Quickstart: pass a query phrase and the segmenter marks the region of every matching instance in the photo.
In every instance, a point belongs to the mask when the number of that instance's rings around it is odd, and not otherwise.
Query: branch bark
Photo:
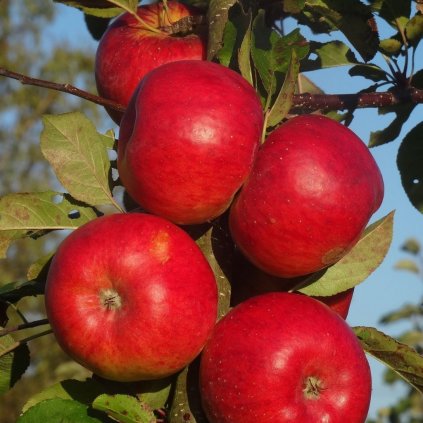
[[[423,103],[423,91],[412,87],[409,89],[400,90],[389,92],[359,93],[355,94],[312,94],[306,93],[294,95],[293,100],[293,105],[291,112],[295,113],[304,112],[310,112],[318,110],[352,110],[356,108],[376,108],[408,103],[420,104]],[[125,106],[115,102],[93,94],[78,88],[69,84],[60,84],[40,79],[34,78],[0,67],[0,76],[3,76],[20,81],[23,85],[32,85],[63,92],[76,96],[120,112],[125,112]]]

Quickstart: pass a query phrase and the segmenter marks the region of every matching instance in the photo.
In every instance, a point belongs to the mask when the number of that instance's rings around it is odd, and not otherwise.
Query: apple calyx
[[[116,310],[121,308],[122,304],[122,300],[120,296],[117,291],[113,289],[108,288],[100,291],[99,298],[100,296],[100,304],[107,310]]]
[[[304,385],[305,385],[303,390],[304,396],[306,399],[313,400],[317,400],[320,396],[321,392],[325,389],[323,386],[321,379],[318,378],[314,376],[308,376],[305,381]]]

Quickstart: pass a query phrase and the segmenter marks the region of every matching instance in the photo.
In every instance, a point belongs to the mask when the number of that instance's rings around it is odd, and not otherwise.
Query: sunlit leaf
[[[380,48],[385,54],[392,55],[398,55],[400,52],[403,45],[398,39],[394,38],[387,38],[389,39],[384,39],[380,41]]]
[[[252,31],[251,27],[252,23],[252,16],[250,11],[248,18],[248,25],[241,43],[238,54],[238,65],[241,75],[253,86],[253,80],[251,64],[251,58],[252,36]]]
[[[419,122],[406,136],[402,142],[398,151],[397,164],[401,177],[403,187],[410,201],[419,211],[423,213],[423,122]]]
[[[156,423],[156,418],[150,407],[131,396],[122,394],[112,395],[102,394],[94,400],[92,404],[93,408],[107,413],[108,415],[122,423]]]
[[[56,175],[61,183],[75,199],[91,205],[115,204],[110,190],[109,181],[111,169],[107,150],[104,139],[109,141],[110,137],[98,133],[92,123],[81,112],[74,112],[60,115],[45,115],[43,119],[44,127],[41,137],[41,149],[43,154],[50,163],[55,171]]]
[[[354,327],[353,330],[360,341],[364,350],[400,375],[405,381],[413,386],[418,390],[423,393],[423,356],[419,354],[412,348],[371,327]]]
[[[357,285],[367,279],[370,274],[381,264],[389,249],[392,240],[393,222],[394,212],[391,213],[369,226],[361,238],[351,251],[332,266],[327,269],[320,279],[298,290],[310,296],[330,296],[347,290]]]
[[[65,4],[69,6],[77,8],[87,14],[103,18],[111,18],[117,16],[125,11],[120,7],[116,7],[116,5],[108,1],[104,0],[54,0],[55,2]]]
[[[305,5],[305,0],[285,0],[281,3],[283,3],[283,9],[285,13],[294,14],[301,12]]]
[[[49,422],[72,423],[105,423],[104,416],[94,417],[92,411],[88,406],[76,401],[58,398],[54,398],[40,402],[29,409],[28,411],[18,418],[17,423],[32,423]]]
[[[225,27],[228,20],[229,9],[236,3],[236,0],[210,0],[207,17],[208,21],[208,45],[207,54],[208,60],[212,60],[216,55],[222,46],[223,38]]]
[[[403,259],[396,262],[394,268],[398,270],[404,270],[409,271],[417,274],[421,271],[420,270],[415,261],[411,260]]]
[[[409,238],[411,239],[407,239],[401,247],[401,250],[412,254],[415,255],[419,254],[421,247],[419,241],[413,238]]]
[[[97,213],[93,208],[75,200],[70,195],[51,191],[37,193],[26,193],[10,194],[0,198],[0,246],[3,246],[1,251],[5,254],[10,243],[16,239],[28,237],[36,237],[46,231],[61,229],[74,229],[91,220],[97,217]]]
[[[407,39],[412,46],[417,46],[423,36],[423,15],[416,15],[408,22],[405,28],[405,32]]]
[[[0,357],[0,395],[6,393],[21,377],[24,374],[30,363],[30,353],[27,344],[22,344],[11,352]],[[8,335],[0,337],[0,354],[13,345],[15,341],[12,336]]]
[[[27,280],[31,280],[39,278],[45,278],[47,275],[48,269],[54,254],[52,252],[45,255],[40,258],[35,262],[31,264],[27,271]]]

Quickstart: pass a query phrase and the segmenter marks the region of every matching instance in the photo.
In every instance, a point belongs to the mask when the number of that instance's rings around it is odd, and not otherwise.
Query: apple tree
[[[166,1],[139,8],[138,1],[124,0],[109,1],[63,0],[64,4],[82,10],[89,31],[99,44],[94,75],[100,96],[67,83],[36,78],[16,71],[8,62],[0,68],[1,76],[40,88],[42,93],[61,92],[105,108],[111,117],[108,131],[102,134],[82,111],[59,113],[46,109],[38,147],[62,186],[39,192],[7,192],[0,199],[0,251],[4,260],[16,242],[32,244],[36,239],[57,236],[69,243],[87,228],[100,227],[106,216],[156,214],[170,221],[152,235],[155,243],[143,248],[165,267],[174,230],[186,241],[190,252],[198,248],[207,259],[218,288],[217,318],[223,323],[251,299],[261,304],[264,298],[295,298],[311,310],[323,313],[357,351],[374,356],[419,393],[423,388],[423,359],[416,349],[364,324],[351,329],[334,311],[345,317],[355,286],[364,282],[382,262],[391,244],[394,211],[363,229],[383,198],[383,184],[368,149],[347,128],[360,108],[378,108],[380,114],[395,113],[395,119],[385,128],[370,134],[367,147],[374,148],[396,140],[411,114],[419,112],[423,98],[423,71],[415,66],[423,31],[423,6],[420,1],[368,0],[292,0],[264,1],[204,0]],[[206,374],[199,351],[173,372],[142,373],[143,377],[126,379],[114,368],[113,375],[96,370],[115,367],[117,352],[87,367],[94,372],[86,379],[66,379],[31,397],[23,407],[18,422],[66,420],[85,422],[217,422],[214,409],[204,414],[204,389],[199,388],[199,373]],[[93,340],[102,351],[109,331],[95,339],[88,339],[85,329],[95,322],[90,316],[66,328],[57,323],[56,315],[65,321],[85,300],[81,291],[69,293],[73,307],[66,306],[66,292],[59,297],[49,297],[46,303],[48,318],[10,325],[10,312],[19,313],[19,302],[30,296],[44,303],[44,294],[55,291],[56,275],[91,275],[91,256],[86,256],[84,267],[74,257],[93,250],[92,263],[105,261],[102,249],[114,250],[114,259],[130,267],[148,260],[138,250],[125,256],[129,237],[138,234],[103,229],[98,247],[90,250],[92,238],[82,236],[75,252],[67,254],[55,248],[35,260],[25,272],[26,276],[0,286],[0,393],[6,393],[28,370],[31,360],[28,344],[34,339],[54,333],[71,357],[74,350]],[[261,263],[254,248],[264,229],[284,220],[290,207],[275,219],[269,212],[274,207],[262,194],[273,180],[268,178],[263,190],[247,194],[277,158],[292,166],[282,191],[297,190],[303,171],[327,139],[353,140],[350,148],[335,151],[353,187],[364,176],[369,194],[347,197],[349,213],[339,221],[329,219],[330,209],[313,221],[306,212],[295,219],[304,225],[299,232],[294,231],[294,218],[262,243],[257,254],[279,248],[275,238],[293,233],[290,239],[282,238],[284,256],[297,248],[288,265],[303,263],[315,247],[328,244],[319,266],[294,273],[274,270]],[[174,109],[188,121],[196,143],[216,143],[210,161],[218,154],[218,131],[235,138],[249,125],[257,146],[252,148],[247,172],[231,173],[243,153],[244,143],[216,159],[215,182],[203,156],[163,148],[179,135]],[[420,122],[405,136],[398,149],[397,164],[404,190],[414,207],[423,212],[423,126]],[[311,72],[344,65],[350,77],[362,77],[369,81],[367,88],[357,93],[325,93],[312,81]],[[331,152],[320,153],[301,189],[320,193],[313,206],[318,214],[344,170],[323,179]],[[166,136],[147,146],[131,167],[145,166],[134,184],[124,146],[141,134],[149,139],[166,130]],[[291,151],[312,137],[312,150],[261,159],[282,132],[288,132]],[[155,280],[149,286],[150,309],[157,321],[164,318],[153,305],[168,297],[153,267],[146,268],[145,278]],[[350,227],[366,201],[368,208],[349,242],[339,248],[328,241]],[[306,400],[323,398],[324,379],[311,377],[300,390]],[[102,290],[102,303],[109,312],[119,311],[125,298],[118,292]],[[236,99],[223,82],[229,79],[254,94],[252,104]],[[113,342],[113,351],[131,353],[136,325],[125,328],[126,338]],[[216,203],[214,188],[232,189],[225,202],[210,213],[201,214],[204,202]],[[259,225],[240,209],[249,199],[251,210],[262,201],[268,212],[257,212],[257,221],[264,216],[268,221]],[[141,346],[159,361],[169,332],[162,328],[163,341]],[[188,303],[184,308],[194,322],[204,316]],[[228,107],[210,122],[201,112]],[[193,341],[197,331],[190,328],[178,344]],[[282,401],[275,405],[287,415],[294,403]],[[183,156],[185,160],[176,177],[169,169]],[[192,217],[181,218],[177,207],[189,198],[183,213]],[[379,27],[391,29],[389,38],[380,38]],[[346,303],[341,313],[336,307],[340,295]],[[167,277],[174,278],[180,269],[168,268]],[[143,189],[152,177],[157,189]],[[233,366],[244,359],[241,354],[232,357]],[[241,396],[240,403],[250,407],[249,398]],[[124,271],[119,268],[117,280],[125,280]],[[311,414],[313,421],[323,420],[322,414]],[[198,259],[189,261],[194,275]],[[225,421],[238,422],[237,417],[225,415]],[[362,414],[351,417],[358,423],[365,419]],[[362,172],[349,173],[351,163]],[[130,37],[118,39],[127,27]],[[157,207],[157,198],[171,202]],[[203,178],[202,197],[196,188]],[[246,384],[241,376],[232,386]],[[253,369],[252,363],[242,362],[242,367]],[[166,314],[170,324],[180,321]],[[340,406],[340,391],[333,396]],[[163,163],[160,153],[167,154],[167,163]],[[198,77],[201,68],[211,72]],[[297,328],[297,339],[306,333]],[[303,240],[314,236],[311,246]],[[126,296],[134,301],[139,292]],[[71,344],[65,338],[73,330]],[[310,206],[309,202],[297,202],[302,207]],[[153,323],[144,330],[156,331]],[[182,196],[183,187],[193,187]],[[179,258],[179,268],[188,266]],[[220,399],[234,396],[223,392]],[[97,273],[92,285],[102,278]],[[342,197],[334,195],[332,205]],[[88,353],[95,356],[95,344]],[[320,135],[320,145],[312,136]],[[145,157],[156,158],[144,163]]]

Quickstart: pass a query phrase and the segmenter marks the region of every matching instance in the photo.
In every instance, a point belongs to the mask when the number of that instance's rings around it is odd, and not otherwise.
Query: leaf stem
[[[49,324],[49,320],[47,319],[41,319],[36,321],[28,322],[12,327],[0,330],[0,337],[4,336],[8,334],[22,330],[39,326]]]
[[[53,333],[51,329],[44,331],[33,335],[18,341],[17,341],[11,345],[7,348],[0,352],[0,358],[13,351],[19,347],[19,346],[37,338],[41,337],[45,335]]]

